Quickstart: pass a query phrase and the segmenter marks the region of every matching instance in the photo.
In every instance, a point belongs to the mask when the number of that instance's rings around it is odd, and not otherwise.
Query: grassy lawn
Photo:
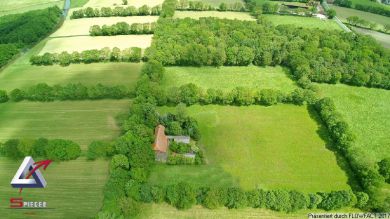
[[[111,140],[117,137],[121,133],[116,124],[115,118],[118,114],[127,112],[130,104],[130,100],[101,100],[99,101],[68,101],[44,103],[38,102],[25,102],[15,103],[11,102],[0,104],[0,142],[13,138],[32,138],[45,137],[51,139],[60,138],[73,140],[81,145],[84,150],[92,140]]]
[[[377,1],[365,0],[351,0],[353,8],[356,4],[366,5],[373,6],[380,6],[390,9],[390,6],[383,4],[378,3]]]
[[[226,90],[228,91],[238,86],[258,88],[262,89],[269,88],[277,89],[288,92],[294,90],[296,87],[293,81],[287,77],[284,69],[280,66],[274,67],[265,67],[249,66],[247,67],[222,67],[218,68],[212,67],[167,67],[165,77],[163,84],[167,87],[180,86],[189,83],[193,83],[205,89],[212,88]]]
[[[330,97],[334,100],[337,108],[349,124],[356,135],[356,146],[361,148],[372,160],[378,161],[390,155],[390,137],[388,129],[390,126],[390,91],[386,90],[370,88],[348,86],[346,85],[329,85],[321,84],[320,87],[322,95]]]
[[[199,187],[207,185],[214,186],[237,186],[238,182],[229,174],[222,169],[222,168],[215,165],[203,165],[199,166],[183,165],[174,165],[172,166],[163,164],[159,164],[155,166],[149,179],[149,183],[154,184],[163,185],[167,185],[179,182],[184,181],[190,182]]]
[[[77,160],[65,162],[54,162],[42,173],[47,183],[46,189],[23,189],[22,196],[24,201],[46,201],[49,209],[40,210],[16,209],[9,209],[9,199],[12,197],[20,197],[18,190],[11,187],[10,182],[23,160],[17,161],[11,160],[4,158],[0,158],[0,214],[7,218],[91,218],[98,212],[102,204],[103,195],[102,191],[108,175],[108,162],[103,160],[98,160],[91,162],[81,158]]]
[[[100,17],[94,18],[72,19],[66,20],[62,26],[49,37],[57,37],[85,35],[89,36],[89,31],[91,26],[96,25],[110,25],[114,24],[118,22],[125,22],[130,24],[135,23],[147,23],[156,22],[159,16],[131,16],[127,17]]]
[[[64,5],[64,0],[22,0],[14,1],[4,0],[0,0],[0,16],[6,15],[9,14],[13,14],[27,12],[27,11],[41,9],[54,6],[57,5],[61,9]]]
[[[202,137],[201,141],[210,165],[220,166],[226,172],[232,176],[245,189],[251,189],[257,186],[266,189],[294,189],[305,192],[329,191],[349,188],[346,173],[337,165],[336,156],[327,147],[327,143],[323,138],[327,138],[324,128],[319,126],[311,117],[305,106],[279,105],[269,107],[257,106],[242,107],[209,105],[205,106],[194,105],[188,108],[188,114],[194,117],[199,123]],[[161,111],[165,112],[174,109],[162,106]]]
[[[71,0],[71,8],[83,7],[89,0]]]
[[[150,46],[152,39],[152,35],[120,35],[116,36],[99,36],[95,37],[89,36],[64,37],[54,38],[50,38],[47,42],[45,46],[41,51],[40,54],[44,54],[45,52],[54,53],[60,53],[64,51],[72,52],[77,51],[82,52],[80,51],[95,49],[101,49],[105,47],[114,48],[112,47],[117,47],[121,49],[125,49],[131,47],[139,47],[144,49]]]
[[[331,5],[332,8],[336,10],[337,14],[337,16],[341,21],[346,22],[348,21],[345,19],[351,16],[357,16],[362,19],[372,22],[374,22],[380,25],[382,25],[378,28],[383,28],[383,25],[388,24],[390,24],[390,18],[380,15],[362,11],[354,9],[336,6],[337,5]]]
[[[286,218],[300,218],[298,219],[307,218],[308,213],[313,213],[326,212],[317,209],[313,210],[301,210],[297,212],[291,213],[284,213],[263,209],[255,209],[251,208],[235,209],[220,208],[211,210],[204,208],[200,206],[195,206],[190,209],[186,210],[179,210],[167,204],[143,204],[143,214],[137,218],[142,219],[184,219],[182,218],[191,219],[215,218],[233,219],[242,218],[242,219],[265,218],[269,219]],[[338,210],[332,212],[362,212],[358,209],[348,208],[345,208]]]
[[[334,20],[322,20],[318,18],[312,17],[291,16],[285,15],[272,15],[266,14],[268,15],[262,15],[264,16],[275,25],[284,25],[288,24],[291,25],[295,25],[299,27],[310,28],[328,29],[329,30],[333,29],[336,30],[341,30],[341,29]]]
[[[184,18],[188,17],[194,19],[198,19],[201,17],[214,17],[224,19],[222,18],[231,19],[246,20],[255,21],[255,20],[249,13],[245,12],[229,12],[211,11],[176,11],[174,17],[175,18]]]

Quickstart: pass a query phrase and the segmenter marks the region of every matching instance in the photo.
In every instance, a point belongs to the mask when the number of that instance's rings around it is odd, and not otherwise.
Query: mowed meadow
[[[0,16],[11,14],[21,13],[33,10],[36,10],[54,6],[59,6],[57,7],[62,8],[64,4],[64,0],[22,0],[14,1],[4,0],[0,0]]]
[[[212,88],[216,89],[220,89],[224,91],[229,91],[237,87],[243,87],[263,89],[277,89],[286,92],[290,92],[297,87],[293,81],[287,76],[287,70],[279,66],[273,67],[268,67],[249,66],[245,67],[221,67],[217,68],[213,67],[167,67],[163,82],[162,82],[165,87],[179,87],[185,84],[192,83],[204,89]]]
[[[82,149],[86,150],[89,143],[95,140],[102,140],[109,141],[114,139],[120,134],[120,130],[116,123],[116,116],[123,113],[127,113],[130,105],[130,100],[101,100],[97,101],[69,101],[42,103],[43,102],[33,102],[5,103],[0,105],[0,143],[12,138],[25,139],[33,139],[43,137],[50,139],[54,139],[59,138],[72,140],[81,145]]]
[[[47,183],[46,189],[23,189],[21,196],[19,190],[11,187],[10,182],[19,167],[22,160],[16,161],[0,157],[0,214],[4,218],[12,219],[33,218],[48,218],[52,219],[71,218],[92,218],[101,207],[103,199],[103,188],[108,176],[108,161],[104,160],[87,161],[84,157],[76,160],[64,162],[54,162],[50,164],[46,170],[41,171]],[[47,201],[47,209],[40,210],[38,209],[9,209],[9,199],[12,197],[22,197],[24,201]],[[39,162],[39,159],[34,160]]]
[[[188,114],[198,121],[202,137],[200,144],[202,145],[209,165],[222,168],[228,174],[221,180],[230,175],[243,189],[253,189],[257,187],[265,189],[293,189],[305,192],[311,192],[340,190],[349,188],[347,175],[339,166],[335,154],[329,149],[330,145],[326,132],[316,121],[305,106],[279,105],[269,107],[259,106],[251,106],[243,107],[210,105],[206,106],[195,105],[187,108]],[[180,171],[165,171],[166,177],[159,172],[151,174],[158,174],[158,181],[168,183],[174,173],[176,178],[181,178]],[[198,176],[195,171],[190,177],[183,170],[184,178],[190,182],[199,181]],[[164,113],[173,109],[168,107],[163,107],[159,110]],[[213,180],[213,176],[209,178],[201,177],[206,185],[208,180]]]

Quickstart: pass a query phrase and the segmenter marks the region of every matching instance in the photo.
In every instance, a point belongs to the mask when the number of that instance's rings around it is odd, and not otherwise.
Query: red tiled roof
[[[155,141],[153,145],[153,150],[163,152],[167,152],[168,148],[168,139],[166,135],[165,134],[165,127],[161,125],[158,125],[155,130]]]

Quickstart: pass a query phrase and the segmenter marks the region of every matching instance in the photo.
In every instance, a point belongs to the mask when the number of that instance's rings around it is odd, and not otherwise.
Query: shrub
[[[333,191],[329,193],[318,193],[322,196],[322,200],[320,204],[318,204],[318,208],[326,210],[335,210],[339,209],[343,207],[353,206],[355,203],[353,202],[356,202],[356,198],[354,194],[350,191]]]
[[[88,160],[95,160],[96,158],[108,156],[110,152],[109,153],[110,147],[110,143],[105,142],[101,141],[94,141],[90,143],[88,147],[87,155],[86,155]]]
[[[232,188],[228,188],[227,193],[227,201],[225,204],[226,207],[230,209],[234,208],[236,209],[245,207],[247,204],[247,200],[245,192],[239,188],[234,187]]]
[[[387,183],[390,183],[390,158],[388,158],[381,160],[378,164],[379,168],[379,172],[384,178]]]
[[[24,98],[25,100],[25,92],[19,89],[15,89],[11,91],[10,94],[10,99],[15,102],[18,102],[23,100]]]
[[[19,151],[18,146],[20,142],[19,140],[15,139],[10,139],[3,144],[2,149],[3,152],[5,156],[9,157],[13,159],[23,158],[23,154]]]
[[[77,158],[80,156],[81,152],[80,146],[74,142],[69,140],[57,139],[53,140],[49,140],[47,147],[45,148],[45,152],[48,159],[55,160],[72,160]]]
[[[113,156],[111,161],[110,168],[112,170],[114,170],[118,168],[124,169],[128,169],[129,167],[129,163],[128,159],[125,155],[121,154],[118,154]]]
[[[0,103],[4,103],[8,101],[9,99],[9,98],[6,91],[2,90],[0,90]]]
[[[188,209],[193,205],[196,203],[196,191],[194,187],[190,184],[184,182],[180,182],[180,183],[172,185],[167,186],[166,189],[166,199],[168,203],[174,206],[179,209]]]

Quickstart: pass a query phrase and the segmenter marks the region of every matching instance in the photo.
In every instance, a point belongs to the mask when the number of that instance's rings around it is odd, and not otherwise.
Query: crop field
[[[125,22],[130,24],[135,23],[147,23],[156,22],[159,16],[131,16],[129,17],[104,17],[90,18],[76,19],[66,20],[62,26],[54,33],[49,37],[57,37],[86,35],[89,36],[89,31],[91,26],[96,25],[110,25],[114,24],[118,22]]]
[[[286,25],[286,24],[298,26],[298,27],[311,28],[328,29],[341,30],[341,29],[334,20],[322,20],[318,18],[312,17],[291,16],[285,15],[272,15],[266,14],[268,15],[262,15],[264,16],[275,25]]]
[[[0,16],[6,15],[9,14],[13,14],[27,12],[27,11],[41,9],[57,5],[61,9],[64,5],[64,0],[20,0],[16,1],[4,0],[0,0]]]
[[[45,46],[41,51],[40,54],[43,54],[47,52],[52,53],[60,53],[64,51],[72,52],[75,51],[82,52],[80,51],[95,49],[101,49],[105,47],[113,48],[117,47],[121,49],[125,49],[131,47],[139,47],[144,49],[150,46],[152,39],[152,35],[120,35],[116,36],[98,36],[96,37],[88,36],[66,37],[52,38],[48,40]]]
[[[218,218],[231,219],[244,218],[242,219],[264,218],[271,219],[290,218],[288,219],[296,218],[298,219],[307,218],[307,214],[310,213],[323,212],[316,209],[310,210],[301,210],[297,212],[293,213],[284,213],[272,211],[264,209],[242,208],[244,209],[230,209],[224,208],[226,207],[211,210],[200,206],[194,206],[190,209],[186,210],[179,210],[167,204],[144,204],[142,210],[143,214],[138,218],[143,219],[183,219],[181,218],[195,219],[210,218],[214,219]],[[350,208],[345,208],[334,211],[328,211],[331,212],[362,212],[358,209]]]
[[[388,17],[380,15],[362,11],[350,8],[340,7],[335,5],[331,5],[332,8],[336,10],[337,14],[337,17],[343,22],[347,22],[346,18],[350,17],[351,16],[357,16],[362,19],[379,24],[381,26],[378,28],[383,28],[383,25],[388,24],[390,25],[390,20]]]
[[[245,12],[230,12],[210,11],[176,11],[174,17],[175,18],[184,18],[188,17],[194,19],[198,19],[202,17],[214,17],[224,19],[229,19],[248,20],[253,21],[255,20],[249,13]]]
[[[103,186],[107,180],[108,170],[108,162],[104,160],[98,160],[91,162],[81,158],[73,161],[61,162],[54,162],[45,170],[41,172],[47,182],[47,187],[44,189],[24,189],[22,195],[24,201],[46,201],[48,208],[43,210],[15,209],[10,209],[8,200],[12,197],[20,197],[18,190],[11,187],[10,182],[23,160],[18,161],[10,160],[6,158],[0,158],[0,200],[0,215],[5,216],[10,219],[23,218],[90,218],[98,212],[102,204],[103,196]]]
[[[268,107],[258,106],[241,107],[208,105],[204,106],[195,105],[188,108],[188,114],[198,121],[202,137],[201,142],[210,165],[220,166],[224,171],[233,176],[244,189],[252,189],[257,186],[266,189],[294,189],[305,192],[312,192],[348,189],[346,173],[339,167],[334,154],[327,147],[327,135],[323,127],[319,126],[311,117],[305,106],[284,105],[286,104]],[[165,112],[171,109],[163,106],[160,111]]]
[[[25,138],[32,139],[42,137],[50,139],[60,138],[72,140],[80,144],[82,149],[86,149],[89,143],[94,140],[111,140],[117,137],[120,133],[119,127],[117,127],[115,118],[118,114],[127,112],[130,104],[130,100],[99,100],[97,101],[69,101],[42,103],[43,102],[21,102],[17,103],[9,102],[0,105],[0,142],[13,138]]]
[[[225,90],[229,91],[239,86],[266,89],[278,89],[282,91],[290,92],[296,88],[295,84],[286,74],[284,69],[280,66],[274,67],[266,67],[249,66],[245,67],[221,67],[217,68],[213,67],[167,67],[164,82],[163,80],[163,85],[167,87],[180,86],[189,83],[193,83],[205,89],[212,88]]]
[[[323,96],[331,97],[334,101],[337,109],[343,116],[350,125],[352,130],[356,135],[356,146],[364,150],[371,159],[378,161],[390,155],[390,137],[388,129],[390,126],[390,92],[387,90],[376,89],[372,88],[354,87],[343,85],[323,85],[320,85],[320,89]]]
[[[375,31],[364,29],[365,28],[352,27],[351,29],[358,33],[371,36],[376,40],[382,45],[386,48],[390,48],[390,35]]]

